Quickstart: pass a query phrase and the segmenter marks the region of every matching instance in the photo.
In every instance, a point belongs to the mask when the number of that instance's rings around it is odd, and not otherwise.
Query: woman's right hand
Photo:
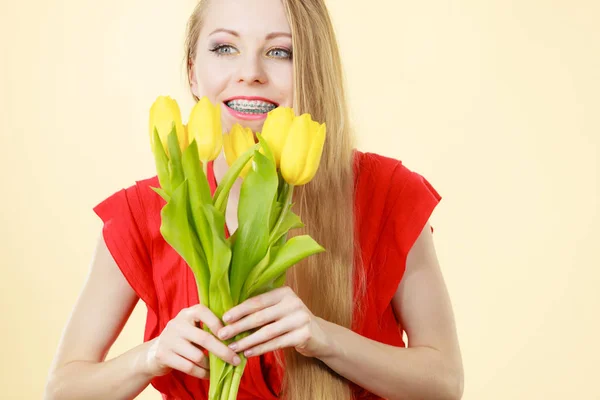
[[[200,304],[181,310],[176,317],[169,321],[165,328],[157,338],[153,339],[146,356],[146,368],[151,376],[162,376],[174,369],[178,370],[201,379],[210,379],[209,357],[203,353],[202,349],[208,350],[224,361],[233,365],[239,365],[240,359],[236,354],[212,334],[196,326],[198,321],[209,327],[212,332],[216,332],[224,326],[216,315],[204,305]]]

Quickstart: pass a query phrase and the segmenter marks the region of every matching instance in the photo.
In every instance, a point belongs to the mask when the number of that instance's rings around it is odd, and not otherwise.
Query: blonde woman
[[[194,278],[186,264],[162,238],[159,231],[162,199],[149,188],[159,186],[156,176],[114,193],[93,209],[105,221],[88,280],[66,328],[48,380],[46,399],[132,399],[151,383],[167,400],[207,399],[209,369],[207,351],[234,365],[243,351],[249,358],[239,391],[239,399],[335,400],[340,399],[460,399],[463,388],[462,364],[451,305],[435,254],[429,217],[441,197],[425,178],[393,159],[355,150],[349,125],[340,58],[332,26],[323,0],[212,0],[200,2],[189,19],[186,53],[190,88],[195,100],[205,96],[222,107],[222,124],[227,132],[236,122],[260,132],[267,113],[277,107],[294,107],[297,114],[309,112],[315,120],[326,122],[328,131],[321,166],[315,179],[295,192],[295,205],[311,235],[328,250],[289,270],[285,287],[251,299],[227,312],[222,321],[199,303]],[[140,297],[148,307],[144,343],[114,359],[105,362],[106,355]],[[223,155],[210,165],[209,176],[213,190],[228,168]],[[237,227],[235,211],[240,188],[234,187],[225,222],[230,233]],[[221,340],[252,329],[253,334],[228,348]],[[215,335],[199,330],[199,323],[207,324]],[[408,348],[401,337],[407,332]]]

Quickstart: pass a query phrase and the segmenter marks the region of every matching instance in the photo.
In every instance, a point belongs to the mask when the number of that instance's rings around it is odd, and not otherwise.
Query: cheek
[[[293,105],[294,92],[293,77],[293,68],[291,62],[289,65],[281,66],[272,69],[271,74],[271,81],[274,87],[277,91],[279,96],[282,101],[280,105],[290,107]]]
[[[212,102],[216,101],[219,95],[226,88],[230,73],[220,65],[210,60],[200,60],[196,72],[198,87],[198,93],[199,97],[207,96]]]

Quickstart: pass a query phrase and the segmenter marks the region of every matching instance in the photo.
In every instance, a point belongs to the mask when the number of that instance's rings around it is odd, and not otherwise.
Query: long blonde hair
[[[308,233],[325,248],[326,252],[308,258],[288,270],[286,282],[304,302],[314,315],[347,328],[351,328],[354,309],[363,297],[365,285],[361,267],[354,271],[360,261],[358,245],[355,253],[354,217],[354,183],[353,160],[354,136],[349,121],[341,61],[335,33],[324,0],[282,0],[291,29],[294,54],[293,58],[294,78],[294,108],[296,115],[309,112],[314,120],[327,123],[327,135],[320,166],[316,176],[309,184],[296,188],[294,195],[295,209],[307,227],[294,231],[295,235]],[[351,399],[351,392],[347,380],[336,373],[318,359],[304,357],[292,348],[283,350],[285,358],[285,372],[283,382],[282,397],[289,400]],[[208,0],[200,0],[189,19],[185,46],[188,78],[195,59],[197,42]],[[358,290],[354,292],[355,278]]]

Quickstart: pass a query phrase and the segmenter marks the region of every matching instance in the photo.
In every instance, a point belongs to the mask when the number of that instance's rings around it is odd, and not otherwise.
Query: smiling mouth
[[[277,104],[262,100],[233,99],[224,102],[226,106],[227,106],[233,110],[244,114],[259,115],[266,114],[279,106]]]

